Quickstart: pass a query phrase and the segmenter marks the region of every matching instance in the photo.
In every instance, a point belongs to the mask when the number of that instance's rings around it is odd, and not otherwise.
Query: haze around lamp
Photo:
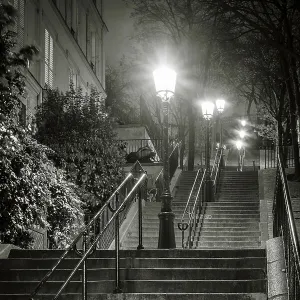
[[[165,66],[163,66],[153,71],[153,74],[156,92],[158,96],[163,100],[161,101],[169,101],[172,96],[174,95],[175,91],[176,79],[177,75],[175,71]]]
[[[217,100],[216,101],[216,107],[219,113],[222,113],[224,110],[225,104],[225,100],[223,99],[219,99]]]
[[[203,116],[206,120],[210,120],[212,118],[214,110],[214,104],[212,102],[206,101],[204,102],[203,102],[201,106],[202,106],[202,110]]]
[[[243,145],[242,141],[236,141],[236,146],[239,151],[241,149]]]

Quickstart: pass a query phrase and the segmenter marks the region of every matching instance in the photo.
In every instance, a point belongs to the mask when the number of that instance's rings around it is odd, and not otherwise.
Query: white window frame
[[[45,71],[45,84],[50,87],[52,88],[53,87],[54,79],[54,49],[53,38],[50,34],[48,30],[45,27],[45,59],[44,63]]]

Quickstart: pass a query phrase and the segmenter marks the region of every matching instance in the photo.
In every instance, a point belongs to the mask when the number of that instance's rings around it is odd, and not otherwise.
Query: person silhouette
[[[239,154],[238,161],[238,171],[242,171],[244,164],[245,153],[245,149],[242,145],[238,150],[238,156]]]

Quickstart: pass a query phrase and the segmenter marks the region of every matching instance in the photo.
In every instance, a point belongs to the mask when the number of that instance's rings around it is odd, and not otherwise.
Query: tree
[[[131,62],[130,64],[124,56],[117,67],[107,66],[106,71],[106,89],[107,97],[105,100],[105,106],[111,110],[111,116],[115,118],[118,123],[123,124],[131,124],[138,123],[139,119],[137,105],[138,107],[138,102],[139,96],[134,86],[134,82],[133,77],[135,68]]]
[[[28,62],[37,51],[35,47],[27,46],[18,52],[14,52],[15,40],[15,33],[10,30],[10,26],[14,23],[16,12],[12,6],[0,4],[0,136],[0,230],[1,242],[6,243],[11,243],[24,248],[31,248],[32,238],[30,232],[31,228],[36,225],[47,229],[49,239],[54,248],[63,248],[69,243],[73,235],[82,225],[81,202],[74,184],[67,181],[65,172],[57,167],[49,158],[54,155],[50,149],[38,143],[32,136],[31,130],[19,125],[18,121],[19,99],[23,94],[25,85],[23,72]]]
[[[56,90],[48,89],[46,98],[38,108],[36,117],[37,125],[37,132],[36,136],[37,140],[55,150],[60,160],[67,172],[69,179],[84,190],[83,197],[89,212],[96,212],[108,198],[120,182],[123,177],[123,172],[124,156],[122,150],[122,144],[114,139],[115,135],[112,122],[109,113],[100,97],[100,93],[93,89],[90,95],[83,96],[81,89],[75,89],[71,86],[70,90],[64,94]]]
[[[210,62],[214,44],[212,32],[214,31],[215,24],[215,20],[210,18],[202,8],[205,1],[191,0],[180,1],[178,0],[174,1],[164,0],[160,1],[142,0],[125,0],[133,10],[132,16],[136,21],[136,28],[137,30],[136,39],[141,42],[143,51],[148,62],[161,61],[161,56],[166,57],[164,63],[168,63],[174,65],[176,70],[180,70],[176,88],[177,94],[187,100],[188,114],[189,149],[188,168],[193,169],[194,162],[195,140],[195,112],[197,108],[196,99],[203,99],[206,93],[207,83],[209,78]]]
[[[273,51],[275,54],[273,57],[280,68],[283,75],[289,108],[289,120],[288,122],[291,134],[294,153],[295,169],[295,179],[299,180],[300,176],[300,172],[299,151],[297,137],[297,119],[300,115],[300,92],[299,75],[298,71],[300,54],[299,49],[300,33],[298,24],[300,19],[300,14],[299,7],[293,0],[281,1],[274,0],[266,1],[246,0],[237,2],[217,0],[219,1],[207,1],[209,7],[212,9],[217,5],[219,8],[220,17],[227,26],[231,27],[230,32],[235,34],[237,38],[250,38],[254,36],[255,40],[259,40],[261,46],[255,50],[258,50],[263,47]]]

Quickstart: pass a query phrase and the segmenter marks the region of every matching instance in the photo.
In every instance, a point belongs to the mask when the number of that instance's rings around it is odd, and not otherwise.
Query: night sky
[[[106,60],[107,64],[116,64],[120,60],[122,56],[130,51],[130,37],[133,33],[133,21],[130,17],[130,9],[127,8],[122,0],[104,0],[104,19],[109,31],[106,35],[105,40],[105,46]]]

